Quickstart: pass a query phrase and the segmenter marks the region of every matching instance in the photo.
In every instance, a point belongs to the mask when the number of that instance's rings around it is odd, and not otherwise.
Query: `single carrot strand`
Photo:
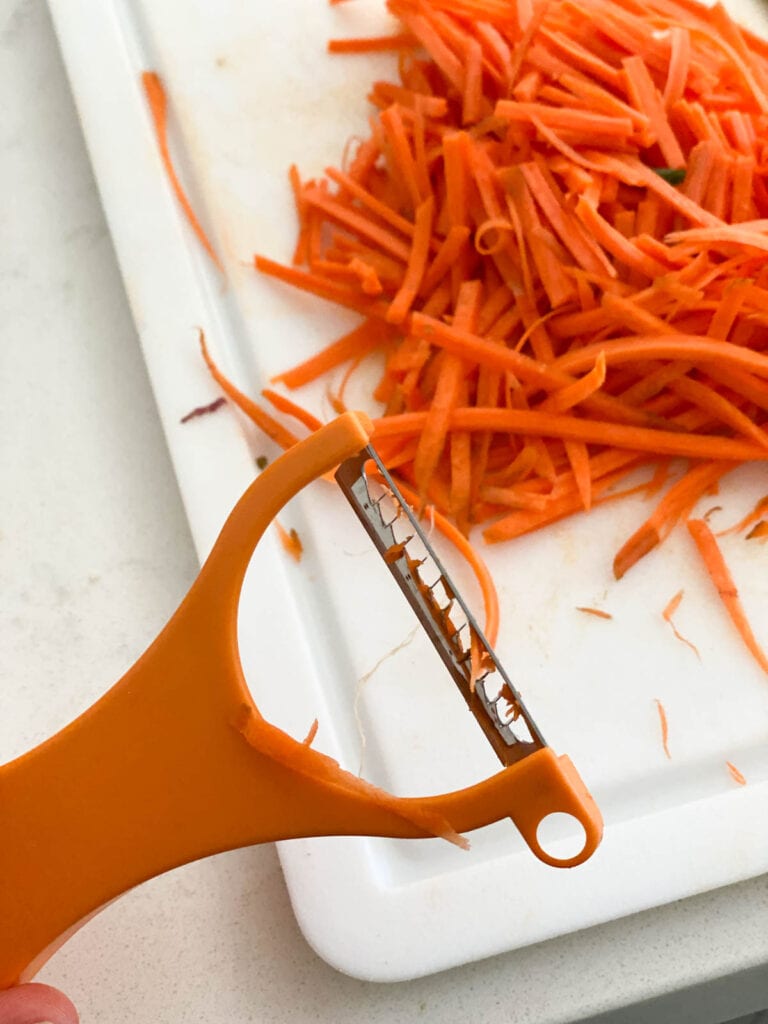
[[[368,320],[341,337],[317,353],[290,369],[279,374],[272,378],[273,383],[280,382],[292,389],[305,385],[350,360],[367,354],[383,344],[388,330],[375,320]]]
[[[768,658],[755,638],[738,595],[738,590],[715,538],[706,521],[702,519],[689,519],[686,524],[690,534],[694,541],[707,571],[727,611],[747,648],[764,672],[768,675]]]
[[[403,281],[399,290],[392,302],[386,315],[387,322],[398,324],[404,321],[414,300],[418,293],[425,270],[430,246],[434,205],[434,199],[430,196],[416,209],[413,243]]]
[[[308,732],[303,742],[303,744],[310,747],[315,738],[319,727],[319,722],[317,718],[315,718],[312,723]]]
[[[418,42],[411,33],[398,33],[385,36],[338,39],[328,40],[327,48],[329,53],[338,54],[358,54],[374,52],[384,52],[394,50],[412,49]]]
[[[272,406],[280,412],[291,416],[312,431],[318,430],[323,425],[321,420],[309,411],[278,392],[268,389],[262,389],[262,396],[268,400]]]
[[[742,786],[747,785],[747,780],[740,770],[730,761],[726,761],[726,765],[733,780],[738,784]]]
[[[670,600],[662,611],[662,617],[670,626],[675,637],[691,649],[700,660],[700,654],[697,647],[680,633],[677,629],[673,621],[673,616],[680,604],[684,595],[684,591],[681,588]]]
[[[668,722],[666,712],[662,703],[659,699],[655,699],[660,723],[663,749],[667,758],[671,760],[671,755],[668,742],[669,734]]]
[[[205,362],[211,375],[230,399],[268,436],[283,449],[288,449],[298,442],[298,438],[275,420],[269,414],[235,386],[223,373],[214,362],[207,347],[204,331],[199,327],[199,341],[202,354]]]
[[[142,76],[142,83],[149,106],[162,162],[173,191],[182,209],[187,220],[216,267],[223,272],[223,267],[209,239],[197,217],[176,172],[170,153],[167,136],[167,97],[162,83],[157,73],[153,71],[143,71]]]
[[[684,476],[671,487],[661,500],[654,511],[628,539],[616,554],[613,564],[614,577],[620,580],[629,569],[664,540],[679,520],[690,512],[701,496],[719,480],[729,468],[725,463],[703,463],[689,469]]]
[[[576,610],[599,618],[609,620],[613,619],[613,615],[603,610],[586,606],[577,606]]]
[[[450,422],[453,429],[474,431],[488,430],[513,434],[532,434],[597,444],[610,444],[616,448],[698,459],[729,460],[736,462],[766,460],[765,449],[752,443],[719,436],[650,429],[530,410],[470,408],[457,408],[451,413]],[[420,433],[426,421],[427,412],[413,412],[374,419],[378,437]]]

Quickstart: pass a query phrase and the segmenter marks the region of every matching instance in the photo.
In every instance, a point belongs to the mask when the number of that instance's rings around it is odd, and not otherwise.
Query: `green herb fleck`
[[[686,176],[686,172],[685,168],[653,168],[654,172],[670,184],[673,185],[678,185],[684,182]]]
[[[256,458],[256,465],[259,470],[263,470],[267,467],[269,459],[265,455],[261,455]]]

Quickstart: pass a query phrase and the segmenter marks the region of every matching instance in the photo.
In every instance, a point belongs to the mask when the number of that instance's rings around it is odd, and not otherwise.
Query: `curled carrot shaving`
[[[747,780],[740,770],[730,761],[726,761],[726,765],[731,776],[736,783],[742,786],[747,785]]]
[[[679,606],[684,596],[684,591],[681,589],[673,596],[662,611],[662,617],[670,626],[675,637],[691,649],[700,660],[700,654],[697,647],[680,633],[673,622],[673,617]]]
[[[746,540],[757,539],[763,541],[768,538],[768,521],[762,520],[754,526],[746,536]]]
[[[655,699],[660,725],[663,750],[667,758],[671,760],[671,755],[668,742],[669,738],[669,732],[668,721],[666,711],[662,703],[659,699]]]
[[[167,97],[161,79],[155,71],[146,71],[142,73],[142,83],[152,116],[161,159],[173,191],[189,224],[217,268],[223,272],[223,267],[209,239],[197,217],[176,172],[170,153],[167,135]]]
[[[768,658],[755,638],[741,603],[736,585],[729,570],[714,536],[707,523],[702,519],[689,519],[686,526],[695,543],[707,571],[732,621],[736,627],[745,645],[762,670],[768,674]]]
[[[387,36],[360,38],[334,39],[329,40],[327,47],[330,53],[341,54],[355,54],[407,49],[412,49],[416,43],[415,37],[409,33],[400,33]]]

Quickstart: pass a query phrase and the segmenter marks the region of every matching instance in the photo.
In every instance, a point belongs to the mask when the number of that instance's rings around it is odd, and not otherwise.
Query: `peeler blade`
[[[335,474],[336,480],[417,617],[467,704],[503,765],[508,766],[546,746],[539,729],[464,600],[439,559],[422,527],[372,446],[368,446],[357,455],[342,462]]]

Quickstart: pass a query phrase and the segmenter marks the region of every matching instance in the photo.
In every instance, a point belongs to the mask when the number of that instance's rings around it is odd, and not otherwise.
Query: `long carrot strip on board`
[[[745,645],[764,672],[768,673],[768,658],[755,637],[740,600],[737,588],[714,535],[704,519],[689,519],[686,524],[690,534],[693,539],[712,582],[716,588],[719,596]]]
[[[144,71],[142,75],[142,83],[152,117],[161,159],[172,189],[187,220],[216,267],[223,272],[223,267],[217,254],[195,213],[176,172],[170,152],[167,134],[167,118],[168,106],[166,93],[160,77],[153,71]]]

